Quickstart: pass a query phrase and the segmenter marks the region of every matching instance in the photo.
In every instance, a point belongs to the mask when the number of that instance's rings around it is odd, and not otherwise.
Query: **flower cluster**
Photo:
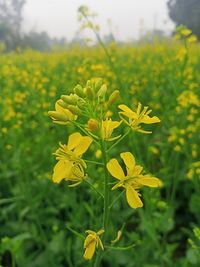
[[[192,33],[192,31],[190,29],[183,25],[180,25],[176,28],[176,32],[175,37],[177,40],[182,39],[186,40],[189,43],[194,43],[198,41],[196,40],[198,40],[196,35]]]
[[[110,107],[118,101],[120,97],[118,89],[110,93],[106,85],[102,79],[94,79],[87,82],[85,88],[78,84],[69,95],[62,95],[60,99],[56,102],[55,111],[49,111],[49,115],[55,123],[63,125],[73,124],[79,131],[69,135],[67,144],[61,144],[54,154],[56,157],[57,162],[54,168],[52,179],[54,183],[59,183],[63,180],[71,182],[70,186],[76,186],[85,181],[89,185],[100,194],[103,199],[104,206],[102,230],[97,232],[90,230],[86,230],[87,236],[84,243],[85,252],[83,257],[87,260],[91,260],[96,250],[99,246],[103,251],[104,247],[100,237],[105,231],[105,237],[108,230],[108,218],[110,210],[109,205],[109,199],[110,189],[124,188],[128,204],[132,208],[141,208],[143,205],[139,190],[144,186],[153,187],[157,187],[161,186],[161,181],[157,178],[147,174],[143,174],[143,169],[140,165],[136,165],[135,158],[131,152],[124,152],[119,155],[124,162],[126,167],[125,173],[117,160],[113,158],[109,160],[109,151],[129,134],[131,130],[142,133],[151,133],[151,131],[147,131],[142,128],[142,124],[150,124],[159,123],[160,119],[156,116],[150,117],[150,111],[147,106],[142,109],[142,105],[139,103],[136,110],[133,110],[124,104],[118,105],[119,110],[118,112],[119,120],[112,119],[113,114]],[[91,181],[93,177],[88,180],[89,175],[87,175],[86,170],[88,161],[91,164],[101,164],[103,168],[105,176],[102,184],[104,195],[93,186]],[[97,148],[102,156],[102,163],[83,159],[83,154],[91,147],[92,142],[98,146]],[[122,125],[130,127],[125,134],[113,134],[114,130],[116,133]],[[110,188],[109,177],[109,173],[119,181],[111,188]],[[110,142],[115,142],[110,145]],[[79,132],[80,130],[84,135]]]

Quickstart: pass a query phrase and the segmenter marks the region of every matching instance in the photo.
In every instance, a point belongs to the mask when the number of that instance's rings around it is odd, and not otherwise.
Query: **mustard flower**
[[[101,133],[102,139],[109,141],[112,141],[121,136],[119,136],[112,138],[111,137],[112,134],[114,129],[115,129],[120,126],[120,125],[122,121],[118,122],[120,121],[112,121],[111,117],[109,120],[107,117],[105,121],[102,121],[101,128]]]
[[[71,121],[72,121],[76,120],[77,116],[75,115],[69,110],[60,106],[58,102],[60,100],[58,100],[55,105],[55,111],[49,111],[48,114],[53,120],[54,123],[62,125],[66,125],[67,124]]]
[[[160,119],[159,118],[155,116],[151,117],[148,115],[152,112],[151,111],[150,109],[149,111],[147,106],[142,109],[142,106],[139,102],[136,112],[130,109],[130,108],[123,104],[118,106],[122,111],[119,112],[120,118],[128,125],[134,130],[140,132],[148,134],[152,132],[150,131],[146,131],[142,129],[140,124],[148,124],[159,123],[160,121]],[[125,118],[123,117],[127,117],[128,118],[128,122]]]
[[[94,254],[96,248],[98,248],[100,246],[103,251],[104,248],[102,242],[99,236],[104,233],[104,230],[101,230],[96,233],[96,232],[89,230],[87,230],[86,233],[88,234],[84,242],[84,246],[85,252],[83,257],[87,260],[91,260]]]
[[[82,182],[84,178],[84,168],[86,168],[86,164],[84,160],[81,158],[83,153],[84,154],[92,143],[92,138],[87,136],[83,136],[79,133],[77,132],[70,135],[68,141],[68,145],[63,144],[65,145],[60,144],[60,148],[54,153],[58,161],[54,168],[53,178],[52,178],[55,183],[59,183],[63,179],[74,182],[74,186]]]
[[[143,175],[142,172],[143,168],[135,163],[135,159],[133,155],[129,152],[125,152],[120,154],[120,156],[124,162],[126,166],[126,172],[127,174],[125,175],[123,170],[116,159],[111,159],[107,164],[107,168],[111,175],[115,178],[119,180],[119,182],[111,189],[113,190],[119,187],[121,187],[125,188],[126,194],[126,198],[128,203],[131,208],[139,208],[143,206],[143,204],[140,198],[140,195],[138,191],[141,187],[146,186],[153,187],[157,187],[161,186],[161,182],[158,178],[152,177],[148,175]]]

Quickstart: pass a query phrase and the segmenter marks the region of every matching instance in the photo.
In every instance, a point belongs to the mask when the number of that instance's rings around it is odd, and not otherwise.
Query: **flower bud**
[[[108,103],[108,105],[112,105],[113,104],[117,101],[120,96],[120,94],[119,90],[114,90],[116,91],[113,91],[109,98]]]
[[[84,93],[85,93],[88,99],[92,100],[94,98],[94,94],[93,90],[90,86],[86,86],[84,89]]]
[[[79,98],[77,102],[77,106],[81,109],[84,108],[84,107],[86,103],[84,99],[83,98]]]
[[[100,98],[104,98],[107,90],[107,88],[106,84],[103,84],[97,93],[97,96]]]
[[[69,104],[76,105],[77,102],[79,97],[75,94],[71,94],[69,95],[62,95],[61,98],[65,103]]]
[[[99,130],[99,122],[97,120],[93,119],[89,119],[87,123],[87,126],[89,130],[90,131],[95,133],[96,132]]]
[[[60,112],[54,111],[48,111],[48,115],[54,120],[56,121],[67,122],[69,121],[69,117],[67,115],[59,113]]]
[[[68,108],[68,104],[61,99],[60,99],[57,101],[58,105],[59,105],[64,108]]]
[[[79,97],[85,97],[85,94],[84,94],[82,86],[78,84],[78,85],[75,86],[74,91]]]
[[[95,91],[98,91],[101,87],[103,83],[103,80],[100,78],[96,81],[95,86]]]
[[[80,109],[76,106],[72,105],[68,105],[68,110],[70,111],[75,115],[79,115],[80,113]]]

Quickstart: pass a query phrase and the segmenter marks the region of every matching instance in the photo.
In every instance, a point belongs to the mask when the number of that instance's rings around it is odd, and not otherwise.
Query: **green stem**
[[[104,199],[104,198],[103,194],[96,189],[93,184],[89,182],[89,181],[85,179],[84,181],[97,193]]]
[[[117,81],[120,87],[121,89],[122,87],[122,83],[120,78],[119,77],[118,72],[115,67],[111,59],[111,57],[106,47],[99,34],[95,29],[94,27],[90,27],[91,29],[94,33],[99,43],[103,49],[106,56],[108,60],[108,62],[112,71],[113,71],[116,76]],[[89,24],[90,25],[92,25],[91,21],[90,21],[86,15],[82,13],[83,16]]]
[[[75,122],[73,122],[75,126],[88,136],[91,136],[89,137],[93,138],[94,142],[99,146],[99,143],[95,140],[94,136],[90,134],[91,133],[87,131],[77,123]]]
[[[94,161],[86,160],[84,159],[85,162],[97,165],[101,165],[102,167],[103,163]]]
[[[101,143],[102,155],[104,167],[104,176],[105,174],[104,181],[104,199],[103,222],[103,227],[106,234],[108,222],[109,210],[109,177],[106,165],[107,164],[107,160],[106,145],[104,141],[102,139]]]
[[[129,128],[127,132],[113,144],[107,151],[108,152],[112,149],[120,142],[128,135],[131,130],[131,128]]]
[[[104,171],[104,200],[103,217],[103,228],[105,232],[103,239],[105,245],[105,239],[107,232],[108,225],[109,211],[109,177],[106,165],[107,163],[107,162],[106,144],[104,140],[102,140],[101,141],[102,158]],[[94,267],[99,267],[102,257],[102,251],[99,249],[94,265]]]
[[[110,210],[112,207],[122,195],[124,192],[124,190],[120,192],[110,205],[109,208]]]

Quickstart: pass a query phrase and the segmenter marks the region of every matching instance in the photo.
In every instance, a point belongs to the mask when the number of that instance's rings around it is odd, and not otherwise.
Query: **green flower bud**
[[[81,109],[85,106],[86,103],[84,99],[80,98],[79,98],[77,102],[77,106]]]
[[[98,98],[105,98],[105,93],[106,95],[107,88],[106,84],[103,84],[97,93]]]
[[[60,98],[57,102],[60,106],[64,108],[68,108],[68,104],[61,99]]]
[[[70,111],[75,115],[79,115],[81,111],[80,110],[77,106],[71,105],[69,105],[68,108],[69,112]]]
[[[98,91],[101,87],[103,84],[103,80],[104,79],[100,78],[96,81],[94,88],[95,86],[95,91]]]
[[[84,94],[82,86],[78,84],[78,85],[75,86],[74,91],[79,97],[85,97],[85,94]]]
[[[59,113],[60,112],[54,111],[48,111],[48,115],[56,121],[67,122],[69,121],[69,117],[67,115]]]
[[[112,105],[113,104],[117,101],[120,96],[120,94],[119,90],[114,90],[116,91],[113,91],[109,98],[108,103],[108,105]]]
[[[92,100],[94,98],[94,94],[93,90],[90,86],[86,86],[84,89],[84,93],[85,93],[88,99]]]
[[[79,96],[75,94],[71,94],[69,95],[62,95],[61,98],[65,103],[69,104],[76,105],[77,102],[79,97],[77,97]]]

